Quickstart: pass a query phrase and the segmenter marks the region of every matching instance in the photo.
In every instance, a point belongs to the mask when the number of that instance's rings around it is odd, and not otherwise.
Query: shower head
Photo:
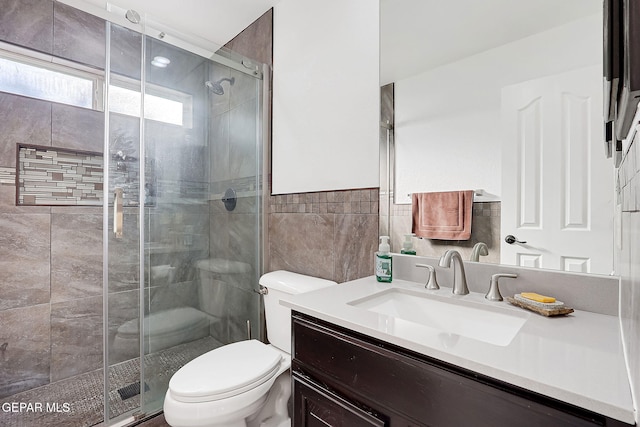
[[[228,81],[232,86],[235,82],[235,77],[230,77],[232,78],[223,78],[214,82],[208,81],[205,82],[205,86],[211,90],[211,91],[217,95],[222,95],[224,94],[224,90],[221,83],[225,81]]]

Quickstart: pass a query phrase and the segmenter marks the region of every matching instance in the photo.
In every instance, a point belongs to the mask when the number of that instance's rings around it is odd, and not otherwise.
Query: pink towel
[[[413,193],[412,198],[412,231],[418,237],[446,240],[470,240],[473,198],[474,190],[462,191],[423,193]]]

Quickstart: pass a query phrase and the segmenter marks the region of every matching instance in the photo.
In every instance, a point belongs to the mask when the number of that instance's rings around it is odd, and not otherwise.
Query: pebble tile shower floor
[[[86,427],[98,424],[103,421],[104,402],[103,397],[104,390],[103,371],[100,369],[20,393],[0,400],[0,427]],[[146,402],[160,401],[171,377],[178,369],[197,356],[222,345],[211,336],[199,340],[183,344],[145,356]],[[135,359],[110,367],[109,372],[109,405],[112,418],[140,406],[140,394],[123,400],[118,390],[136,383],[140,380],[139,360]],[[13,402],[32,404],[31,410],[24,409],[22,413],[8,410]],[[42,411],[37,410],[36,403],[42,404]],[[67,411],[64,403],[69,403]]]

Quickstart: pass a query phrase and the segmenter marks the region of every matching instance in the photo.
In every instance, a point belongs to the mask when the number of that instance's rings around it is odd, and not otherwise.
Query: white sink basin
[[[435,295],[431,293],[416,291],[400,288],[391,288],[366,297],[352,301],[347,304],[398,319],[427,327],[439,333],[461,336],[499,346],[508,346],[529,317],[528,313],[516,311],[496,305],[490,302],[482,303],[463,300],[469,296],[452,297]]]

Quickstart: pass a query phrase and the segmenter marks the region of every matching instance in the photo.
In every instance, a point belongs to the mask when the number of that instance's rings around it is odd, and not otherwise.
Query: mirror
[[[489,256],[480,256],[480,261],[593,273],[609,274],[613,266],[613,167],[610,158],[606,160],[602,140],[602,2],[598,0],[544,0],[533,2],[510,0],[427,2],[423,0],[381,0],[381,73],[382,101],[381,148],[388,140],[393,148],[395,168],[391,175],[393,201],[387,211],[381,202],[381,224],[389,224],[393,251],[400,252],[404,234],[411,232],[411,193],[479,189],[474,200],[472,237],[469,241],[413,240],[419,255],[439,256],[447,249],[458,249],[466,260],[470,259],[473,247],[480,240],[489,246]],[[580,231],[580,238],[597,235],[605,242],[595,255],[572,254],[563,244],[575,237],[564,238],[564,242],[542,243],[542,237],[528,233],[547,226],[557,221],[562,231],[573,229]],[[550,159],[544,159],[541,153],[550,151],[549,146],[531,144],[530,139],[545,139],[527,126],[565,115],[572,116],[570,123],[555,124],[563,139],[556,145],[564,147]],[[538,96],[522,97],[538,87],[557,85],[557,77],[568,84],[560,87],[557,110],[543,103]],[[558,179],[555,190],[543,187],[557,160],[571,168]],[[585,95],[573,86],[573,71],[595,88],[594,96]],[[572,152],[574,139],[588,140],[590,152],[577,155]],[[387,115],[393,118],[391,137],[382,126]],[[504,241],[508,234],[529,244],[509,244]],[[389,91],[393,93],[392,113],[385,111]],[[535,197],[523,193],[527,186],[537,187]],[[514,170],[515,166],[529,168],[532,162],[539,171]],[[603,179],[592,175],[596,168],[606,175]],[[598,226],[593,211],[603,211]],[[553,203],[542,199],[555,191]],[[592,200],[601,204],[584,208]]]

